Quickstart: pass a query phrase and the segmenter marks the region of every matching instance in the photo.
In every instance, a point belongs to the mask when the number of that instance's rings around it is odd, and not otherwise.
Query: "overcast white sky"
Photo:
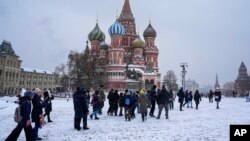
[[[139,29],[141,36],[148,24],[149,16],[151,14],[152,24],[157,32],[156,44],[160,50],[159,59],[160,72],[165,75],[166,71],[171,69],[174,70],[180,82],[180,62],[188,62],[187,77],[195,80],[202,85],[207,84],[214,85],[216,72],[218,73],[220,85],[227,81],[232,81],[236,79],[241,61],[245,62],[246,67],[250,68],[250,1],[248,0],[130,0],[132,11],[136,19],[136,25]],[[114,23],[117,8],[120,14],[124,0],[26,0],[0,0],[0,41],[4,39],[11,42],[15,51],[20,57],[22,61],[22,67],[34,68],[53,71],[56,66],[62,63],[66,63],[68,53],[72,50],[81,51],[85,49],[87,37],[88,33],[94,28],[96,21],[96,15],[99,14],[99,22],[100,28],[106,33],[106,42],[110,42],[108,31],[109,26]]]

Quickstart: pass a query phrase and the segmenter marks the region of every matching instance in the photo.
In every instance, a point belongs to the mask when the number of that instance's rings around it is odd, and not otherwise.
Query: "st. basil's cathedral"
[[[157,34],[150,22],[148,26],[143,33],[144,41],[139,36],[136,31],[136,26],[135,19],[131,10],[130,4],[129,0],[125,0],[122,11],[120,15],[110,27],[108,30],[111,38],[111,43],[109,46],[105,41],[105,35],[99,27],[97,22],[93,30],[89,33],[88,38],[90,42],[91,46],[91,50],[92,54],[97,54],[101,57],[98,58],[108,59],[108,63],[106,67],[106,71],[108,75],[108,82],[109,83],[105,84],[107,89],[115,88],[116,89],[136,89],[143,88],[147,90],[153,85],[160,86],[160,76],[158,65],[158,59],[159,51],[155,43],[155,39]],[[133,76],[134,75],[141,76],[136,79],[133,79]],[[133,74],[133,75],[128,77],[128,71]]]

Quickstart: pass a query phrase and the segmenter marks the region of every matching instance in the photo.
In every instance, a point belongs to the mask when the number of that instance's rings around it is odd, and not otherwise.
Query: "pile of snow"
[[[157,120],[149,117],[145,122],[142,122],[140,114],[136,114],[136,118],[130,122],[126,122],[124,117],[107,116],[108,103],[107,100],[103,111],[103,115],[99,115],[100,120],[91,120],[88,116],[88,122],[89,130],[76,131],[73,125],[74,113],[72,99],[70,98],[69,102],[63,98],[56,98],[53,102],[53,110],[51,114],[51,119],[55,122],[48,123],[39,131],[39,135],[46,141],[83,141],[87,140],[92,141],[114,141],[112,140],[121,141],[150,141],[154,140],[161,141],[184,141],[188,140],[193,141],[229,141],[229,127],[233,124],[250,124],[250,113],[249,102],[245,102],[245,99],[241,98],[224,98],[220,104],[220,109],[216,109],[216,103],[209,103],[205,97],[199,106],[199,110],[192,108],[184,108],[184,111],[179,111],[179,106],[177,100],[175,103],[175,109],[169,112],[169,119],[165,119],[164,112],[162,112],[161,119]],[[13,120],[14,109],[18,105],[11,102],[6,103],[6,99],[15,99],[13,98],[4,97],[0,99],[0,140],[4,140],[11,132],[15,128],[16,124]],[[25,141],[25,135],[23,130],[18,140]],[[156,105],[155,115],[157,115],[158,109]],[[90,111],[92,111],[91,107]],[[194,108],[194,101],[193,106]]]

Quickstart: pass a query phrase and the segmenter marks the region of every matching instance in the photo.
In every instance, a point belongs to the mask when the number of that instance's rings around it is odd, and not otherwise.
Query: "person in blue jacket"
[[[31,108],[31,100],[33,97],[34,93],[30,91],[26,91],[24,94],[24,96],[19,98],[20,112],[20,114],[22,118],[21,120],[16,127],[6,139],[5,141],[16,141],[18,138],[22,130],[23,129],[24,129],[26,137],[26,141],[35,141],[35,138],[32,131],[31,118],[30,120]]]

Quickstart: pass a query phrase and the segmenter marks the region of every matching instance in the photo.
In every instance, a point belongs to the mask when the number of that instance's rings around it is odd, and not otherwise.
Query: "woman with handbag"
[[[33,99],[32,100],[33,107],[32,112],[32,122],[35,122],[35,127],[33,128],[33,132],[36,140],[42,140],[42,138],[38,137],[38,132],[39,128],[43,127],[41,125],[41,121],[43,125],[44,124],[43,121],[44,121],[43,118],[44,118],[43,113],[43,109],[46,105],[44,103],[41,99],[41,94],[42,94],[40,89],[38,88],[36,88],[34,92],[35,94]]]

